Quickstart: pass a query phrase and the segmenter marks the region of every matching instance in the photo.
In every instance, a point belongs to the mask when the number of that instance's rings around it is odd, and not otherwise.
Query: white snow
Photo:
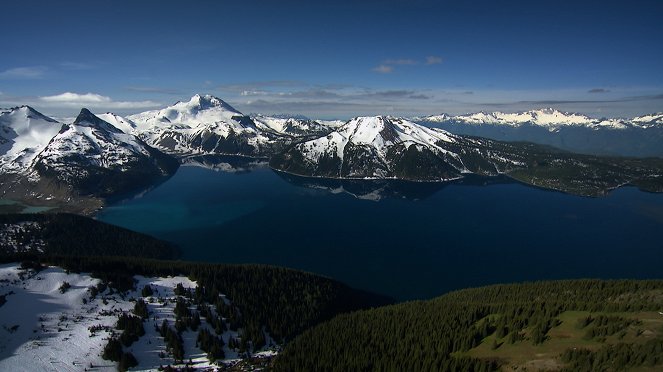
[[[179,283],[185,288],[195,288],[198,284],[186,277],[148,278],[136,275],[136,290],[121,294],[108,289],[92,298],[89,289],[101,282],[85,274],[66,273],[62,268],[50,267],[38,272],[21,269],[19,263],[0,265],[0,297],[4,296],[6,302],[0,306],[0,370],[7,371],[80,371],[91,366],[97,371],[116,371],[116,363],[101,359],[103,349],[114,330],[118,315],[129,312],[134,308],[135,300],[142,297],[147,304],[150,316],[144,323],[145,335],[124,350],[133,353],[140,364],[134,369],[156,371],[160,366],[173,365],[174,361],[166,352],[164,341],[154,327],[167,320],[171,328],[175,323],[174,311],[176,297],[173,290]],[[207,370],[214,367],[207,358],[205,353],[195,346],[197,333],[187,330],[182,333],[185,352],[184,362],[192,362],[191,368]],[[228,348],[227,343],[231,336],[237,338],[239,333],[228,330],[221,336],[226,344],[224,348],[226,359],[220,362],[232,364],[240,360],[237,352]],[[277,352],[267,348],[252,355],[258,357],[271,357]],[[143,298],[141,291],[147,284],[153,289],[153,295]],[[63,293],[60,289],[64,281],[72,286]],[[201,327],[207,327],[213,332],[205,319],[201,318]],[[94,326],[100,326],[101,330],[93,331],[89,329]]]
[[[120,305],[113,303],[103,304],[100,297],[83,305],[83,299],[89,299],[88,287],[97,285],[98,281],[86,275],[68,274],[58,268],[48,268],[38,273],[21,271],[17,264],[0,265],[0,295],[6,295],[6,303],[0,307],[0,370],[11,371],[33,371],[38,370],[79,371],[91,364],[102,370],[114,371],[115,365],[100,358],[107,334],[103,331],[92,337],[88,328],[94,325],[113,326],[117,318],[113,316],[99,316],[101,310],[110,310]],[[65,281],[72,285],[64,294],[58,289]]]
[[[412,120],[418,122],[455,122],[478,125],[502,125],[518,127],[528,124],[542,127],[554,132],[565,126],[587,127],[593,129],[611,129],[620,130],[635,127],[649,128],[658,125],[663,125],[663,113],[641,116],[630,119],[614,118],[607,118],[597,119],[575,113],[563,112],[550,108],[513,113],[497,112],[481,112],[455,116],[444,114],[413,118]]]
[[[485,113],[483,112],[460,116],[453,117],[454,120],[462,121],[475,124],[499,124],[515,126],[519,126],[525,123],[529,123],[547,128],[552,131],[560,126],[567,125],[588,125],[594,123],[595,120],[583,115],[571,113],[564,113],[554,109],[550,108],[548,109],[534,110],[516,113],[505,113],[501,112]]]
[[[109,112],[101,114],[94,115],[109,123],[115,127],[121,130],[125,133],[130,134],[137,134],[133,132],[135,132],[136,128],[136,124],[132,121],[119,115]]]
[[[8,173],[17,173],[23,171],[31,164],[35,157],[61,129],[62,124],[52,119],[46,117],[26,106],[21,107],[7,110],[0,110],[0,171]]]
[[[128,116],[127,120],[135,125],[133,132],[149,144],[167,151],[190,154],[203,154],[207,152],[191,147],[191,141],[195,138],[206,138],[212,133],[226,139],[231,133],[251,137],[250,144],[257,148],[271,141],[252,121],[243,120],[244,115],[222,100],[213,96],[196,94],[188,102],[178,102],[171,106],[160,110],[154,110]],[[160,144],[173,141],[176,143],[173,150],[168,149]]]
[[[280,134],[298,136],[302,133],[310,133],[310,134],[328,131],[330,131],[337,126],[334,126],[335,122],[325,122],[327,123],[331,123],[331,125],[327,125],[315,120],[305,120],[294,118],[283,118],[260,115],[252,116],[252,118],[258,127],[265,130],[270,130]]]
[[[658,113],[656,114],[646,115],[633,118],[631,121],[636,125],[641,127],[646,128],[657,126],[663,126],[663,113]]]
[[[335,153],[338,158],[343,159],[343,152],[348,143],[359,145],[369,145],[375,148],[380,157],[384,158],[389,147],[403,142],[407,147],[413,144],[417,144],[432,148],[442,153],[448,152],[435,144],[439,141],[450,143],[456,141],[454,135],[442,130],[427,128],[404,119],[381,116],[373,117],[358,117],[351,120],[327,136],[296,145],[305,155],[308,161],[315,163],[325,154],[330,155]]]
[[[134,135],[124,133],[120,131],[112,132],[88,122],[82,122],[74,124],[70,124],[67,129],[58,133],[36,158],[48,165],[56,166],[60,165],[61,159],[69,156],[75,157],[84,153],[87,161],[92,165],[107,168],[124,165],[136,160],[136,156],[141,155],[149,156],[149,152],[144,145],[140,143]]]

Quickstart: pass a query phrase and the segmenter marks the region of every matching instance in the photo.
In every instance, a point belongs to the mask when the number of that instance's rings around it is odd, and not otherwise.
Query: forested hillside
[[[95,256],[127,256],[162,259],[171,259],[179,257],[179,250],[173,245],[143,234],[74,214],[55,213],[53,214],[0,214],[0,255],[22,252],[29,252],[56,255]]]
[[[126,257],[95,257],[49,256],[33,254],[19,254],[2,257],[2,262],[10,262],[22,259],[33,265],[42,264],[55,265],[74,272],[87,272],[102,280],[110,286],[121,291],[133,289],[135,285],[134,276],[139,275],[156,277],[185,276],[197,282],[200,289],[195,295],[210,303],[215,304],[223,293],[239,310],[241,318],[237,320],[238,327],[243,328],[246,336],[257,345],[263,337],[262,326],[277,343],[286,342],[306,329],[340,313],[393,303],[392,299],[351,288],[339,282],[313,274],[285,268],[261,265],[233,265],[151,260]]]
[[[663,314],[663,281],[623,281],[573,280],[495,286],[457,291],[432,300],[412,302],[341,315],[306,332],[287,345],[276,360],[275,371],[356,371],[379,370],[410,371],[473,371],[512,370],[622,370],[634,367],[663,368]]]

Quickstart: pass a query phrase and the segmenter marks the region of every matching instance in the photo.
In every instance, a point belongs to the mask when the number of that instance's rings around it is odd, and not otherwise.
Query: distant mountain
[[[143,139],[148,143],[170,153],[187,155],[196,154],[221,154],[263,157],[269,156],[274,150],[275,145],[278,141],[279,134],[258,127],[254,121],[220,99],[209,95],[203,95],[196,94],[187,102],[178,102],[164,109],[149,111],[130,116],[126,119],[117,119],[119,125],[129,130]]]
[[[296,144],[284,152],[274,155],[269,165],[278,170],[301,176],[341,179],[397,179],[417,181],[446,181],[461,178],[470,174],[485,176],[505,175],[531,185],[582,195],[601,195],[612,189],[625,184],[633,184],[652,191],[663,191],[663,159],[649,160],[606,158],[566,153],[547,147],[526,143],[509,143],[452,134],[440,129],[428,128],[400,118],[379,116],[354,118],[326,136]]]
[[[443,129],[456,134],[471,135],[506,141],[526,141],[549,145],[571,151],[596,155],[649,156],[663,157],[663,147],[659,145],[663,139],[663,113],[642,116],[629,119],[614,118],[610,119],[596,119],[584,115],[558,111],[553,109],[545,109],[514,113],[493,112],[489,113],[482,112],[457,116],[452,116],[445,114],[413,118],[412,120],[420,124]]]
[[[9,109],[4,109],[0,110],[0,170],[4,173],[19,173],[24,171],[29,168],[34,159],[37,155],[61,129],[62,124],[55,120],[45,116],[28,106],[22,106]]]
[[[252,117],[252,118],[256,124],[266,130],[274,131],[278,133],[297,137],[308,136],[317,136],[326,134],[332,131],[332,128],[317,121],[304,118],[288,117],[289,118],[275,117],[257,115]]]
[[[157,181],[173,174],[178,166],[177,160],[151,147],[132,134],[127,134],[83,108],[73,124],[62,124],[39,113],[30,107],[25,106],[0,112],[0,123],[2,130],[2,153],[0,157],[1,181],[0,191],[4,197],[23,200],[71,202],[73,198],[102,198],[147,187]],[[98,208],[99,204],[91,201],[90,209]]]
[[[337,121],[317,121],[298,116],[288,117],[283,116],[245,115],[222,100],[211,95],[196,94],[189,101],[176,103],[163,109],[149,111],[124,117],[111,113],[100,114],[99,116],[123,131],[138,136],[150,145],[177,156],[208,155],[236,155],[267,158],[294,142],[328,133],[341,123]]]
[[[382,116],[354,118],[327,136],[298,144],[282,154],[274,156],[271,163],[275,168],[296,174],[323,177],[357,179],[399,179],[441,181],[456,179],[467,173],[475,173],[493,175],[522,165],[522,157],[506,157],[496,152],[484,153],[480,165],[475,161],[476,153],[466,153],[466,149],[474,150],[479,148],[479,141],[454,135],[444,131],[424,127],[403,119]]]
[[[177,169],[178,164],[175,159],[149,146],[135,136],[125,133],[94,115],[86,109],[82,109],[73,124],[65,124],[60,131],[41,152],[35,159],[33,167],[40,178],[54,179],[69,186],[78,193],[105,196],[149,185],[156,179],[170,175]]]

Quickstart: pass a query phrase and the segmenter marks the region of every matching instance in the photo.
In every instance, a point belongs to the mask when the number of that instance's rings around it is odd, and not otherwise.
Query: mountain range
[[[102,206],[99,198],[107,197],[148,187],[162,179],[174,174],[179,165],[176,159],[148,145],[138,137],[127,133],[93,115],[89,110],[83,108],[73,123],[67,124],[60,123],[39,113],[27,106],[0,111],[0,190],[4,198],[49,204],[66,202],[73,210],[92,211]]]
[[[165,108],[123,117],[112,113],[95,115],[84,108],[72,123],[61,123],[25,105],[0,111],[0,190],[4,198],[36,202],[66,203],[75,210],[92,211],[102,206],[104,198],[148,188],[175,173],[179,163],[224,170],[234,168],[226,157],[216,164],[217,157],[229,155],[268,160],[273,169],[298,176],[338,179],[394,179],[414,181],[450,181],[473,175],[485,177],[506,176],[531,185],[582,195],[601,195],[619,186],[630,184],[649,191],[663,191],[663,160],[580,155],[533,143],[501,141],[455,133],[439,128],[446,125],[462,129],[509,134],[511,129],[523,131],[514,133],[549,133],[549,139],[567,130],[587,131],[601,138],[600,133],[650,133],[650,140],[655,142],[657,133],[663,130],[663,115],[652,115],[629,119],[592,119],[582,115],[564,113],[548,109],[515,114],[483,113],[453,117],[445,115],[408,119],[387,116],[357,117],[346,122],[313,120],[301,117],[290,118],[243,114],[222,100],[210,95],[194,95],[189,101],[179,102]],[[239,168],[248,169],[253,165],[249,162]]]
[[[412,118],[411,120],[423,125],[442,129],[458,134],[477,136],[506,141],[525,141],[549,145],[569,151],[597,155],[628,156],[646,157],[650,156],[663,157],[663,147],[659,145],[663,142],[663,113],[646,115],[630,118],[602,118],[598,119],[575,113],[562,112],[550,108],[516,113],[484,112],[455,116],[444,114]]]

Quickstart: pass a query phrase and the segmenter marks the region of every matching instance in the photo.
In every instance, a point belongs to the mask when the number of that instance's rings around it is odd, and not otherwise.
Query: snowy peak
[[[140,126],[154,126],[161,127],[175,125],[185,125],[191,128],[217,123],[237,122],[244,115],[240,112],[219,98],[209,95],[203,95],[195,94],[189,101],[183,102],[180,101],[172,105],[160,110],[153,110],[129,116],[128,119]]]
[[[0,111],[0,170],[4,172],[15,173],[25,170],[36,156],[60,130],[62,128],[62,124],[53,119],[42,114],[28,106],[23,106]]]
[[[641,127],[646,128],[657,126],[663,126],[663,113],[658,113],[654,114],[645,115],[633,118],[631,121],[634,125]]]
[[[586,125],[595,122],[595,120],[583,115],[558,111],[551,108],[535,110],[515,113],[494,112],[490,113],[481,112],[477,113],[452,117],[451,119],[470,123],[481,124],[495,124],[518,125],[526,123],[547,127],[557,127],[563,125]]]
[[[186,105],[194,109],[202,110],[209,109],[215,107],[219,107],[227,111],[234,112],[239,115],[243,114],[224,101],[214,96],[210,95],[205,95],[195,94]]]
[[[130,133],[134,132],[137,128],[136,123],[131,120],[110,112],[102,114],[97,114],[96,116],[117,128],[121,130],[125,133]]]
[[[357,117],[349,121],[336,131],[351,142],[357,144],[370,144],[380,147],[391,144],[402,143],[416,143],[424,145],[435,145],[438,141],[449,142],[454,142],[452,135],[442,130],[436,130],[424,127],[404,119],[385,116],[376,116],[372,117]]]
[[[233,116],[243,116],[243,114],[224,101],[211,95],[204,95],[196,94],[187,102],[179,102],[163,110],[170,121],[176,121],[189,117],[196,117],[206,112],[224,113],[223,118],[227,119]]]
[[[446,114],[434,115],[423,117],[416,117],[412,119],[417,122],[440,123],[453,123],[473,125],[503,125],[513,127],[519,127],[525,125],[532,125],[545,128],[552,132],[556,132],[563,127],[584,127],[592,129],[626,129],[634,127],[647,128],[663,125],[663,113],[640,116],[631,119],[611,118],[598,119],[576,113],[564,112],[551,108],[540,109],[514,113],[494,112],[480,112],[455,116],[450,116]]]
[[[284,134],[294,136],[313,136],[327,134],[332,130],[332,126],[326,124],[317,120],[312,120],[302,116],[295,116],[279,115],[271,116],[257,115],[253,114],[251,117],[258,127],[264,130],[276,132],[280,134]]]
[[[24,104],[23,106],[16,107],[9,109],[0,109],[0,116],[8,115],[16,117],[20,117],[25,119],[29,119],[38,120],[55,123],[58,123],[58,121],[42,114],[33,108]]]
[[[83,108],[73,123],[74,125],[91,127],[101,129],[109,132],[116,133],[123,133],[122,131],[114,126],[98,117],[85,108]]]

